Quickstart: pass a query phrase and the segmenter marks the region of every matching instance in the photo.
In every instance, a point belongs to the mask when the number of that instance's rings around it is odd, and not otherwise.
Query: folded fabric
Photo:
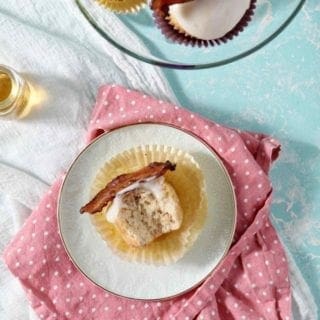
[[[5,250],[4,259],[12,273],[19,278],[26,291],[32,305],[41,319],[181,319],[185,320],[198,319],[273,319],[289,320],[291,316],[291,300],[287,261],[282,247],[269,218],[272,188],[267,175],[271,164],[277,158],[280,147],[277,141],[265,135],[243,132],[222,126],[179,107],[159,101],[135,91],[112,85],[101,87],[89,126],[87,141],[91,141],[102,133],[124,125],[146,122],[156,122],[172,124],[197,135],[211,146],[223,161],[232,179],[237,199],[237,225],[233,244],[228,254],[206,281],[197,288],[188,293],[171,300],[163,301],[136,301],[115,296],[94,285],[73,265],[63,247],[58,231],[56,213],[57,199],[63,177],[58,179]]]

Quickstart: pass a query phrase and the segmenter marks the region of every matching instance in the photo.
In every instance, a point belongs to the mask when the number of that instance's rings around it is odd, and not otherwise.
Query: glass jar
[[[30,94],[30,89],[27,81],[17,72],[13,69],[7,66],[0,65],[0,116],[13,117],[19,117],[22,113],[28,102]]]

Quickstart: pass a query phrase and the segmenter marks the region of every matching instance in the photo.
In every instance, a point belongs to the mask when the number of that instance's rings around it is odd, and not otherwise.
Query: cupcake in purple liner
[[[248,24],[251,19],[254,12],[256,0],[154,0],[151,5],[156,24],[161,30],[166,37],[176,43],[194,46],[203,47],[212,46],[226,42],[239,34]]]

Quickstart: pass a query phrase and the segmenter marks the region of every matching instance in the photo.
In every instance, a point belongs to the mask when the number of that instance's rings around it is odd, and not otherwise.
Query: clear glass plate
[[[148,63],[160,66],[181,69],[199,69],[220,66],[240,59],[258,50],[271,41],[285,29],[301,9],[306,0],[258,0],[256,6],[255,12],[248,26],[237,36],[233,39],[225,43],[206,48],[200,48],[176,44],[167,39],[156,26],[153,21],[152,12],[148,6],[143,7],[139,12],[132,14],[116,14],[111,12],[98,4],[93,0],[76,0],[77,5],[83,14],[93,27],[107,40],[120,50],[136,58]]]

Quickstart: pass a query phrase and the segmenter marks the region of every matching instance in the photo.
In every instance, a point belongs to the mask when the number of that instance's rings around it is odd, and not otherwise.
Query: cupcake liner
[[[96,0],[96,2],[108,9],[116,13],[120,14],[135,13],[139,11],[147,2],[147,0]]]
[[[183,44],[187,46],[198,47],[207,47],[212,46],[219,45],[233,39],[233,38],[237,36],[241,33],[251,20],[255,10],[256,6],[256,0],[251,0],[250,8],[246,11],[244,15],[234,28],[222,37],[215,39],[209,40],[205,40],[194,37],[178,30],[178,26],[174,26],[174,25],[170,23],[169,6],[165,5],[159,8],[153,7],[153,16],[156,24],[164,36],[174,42],[179,44]]]
[[[129,245],[124,241],[115,225],[106,220],[106,207],[102,212],[91,216],[91,220],[96,229],[107,244],[113,251],[126,260],[155,265],[166,265],[178,261],[189,250],[196,240],[201,231],[205,221],[207,209],[207,200],[205,190],[204,178],[198,164],[195,161],[192,156],[182,151],[167,146],[153,145],[147,145],[131,149],[116,156],[109,161],[101,168],[93,182],[91,196],[93,196],[103,188],[107,183],[120,174],[131,172],[139,169],[155,161],[163,162],[167,160],[177,164],[176,170],[172,172],[167,172],[165,176],[165,181],[171,185],[175,190],[178,196],[183,212],[183,219],[181,227],[179,229],[163,235],[144,247],[135,248]]]

